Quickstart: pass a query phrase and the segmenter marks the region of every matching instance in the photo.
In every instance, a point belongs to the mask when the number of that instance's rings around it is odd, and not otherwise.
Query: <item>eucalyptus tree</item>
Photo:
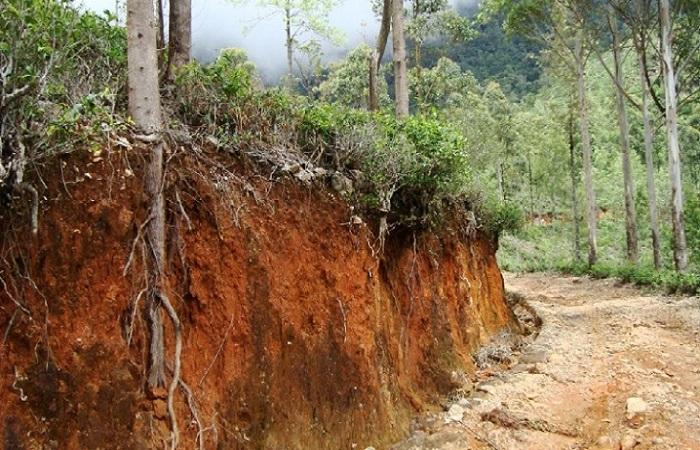
[[[155,355],[161,355],[164,344],[162,320],[159,308],[160,298],[159,288],[163,274],[165,259],[165,217],[164,200],[161,186],[163,175],[163,148],[160,135],[163,126],[158,78],[157,31],[152,0],[127,0],[127,52],[128,74],[128,109],[136,127],[143,137],[142,141],[152,141],[152,153],[146,176],[146,189],[151,201],[151,216],[147,226],[148,241],[152,250],[147,253],[151,256],[148,284],[153,288],[149,295],[149,314],[151,322],[151,337],[152,359],[149,369],[148,384],[152,389],[165,384],[165,370],[164,359]]]
[[[575,75],[578,100],[578,113],[583,162],[588,232],[588,265],[594,265],[597,260],[597,215],[598,211],[593,176],[592,149],[586,83],[586,67],[590,54],[590,48],[588,44],[581,19],[581,3],[576,0],[491,0],[486,3],[482,14],[506,12],[506,26],[511,33],[516,33],[540,43],[551,52],[552,56],[560,60]]]
[[[391,27],[392,0],[381,0],[380,4],[375,0],[374,5],[375,10],[381,9],[380,16],[380,29],[377,38],[376,46],[370,58],[369,77],[369,109],[375,111],[379,109],[379,68],[385,52]]]
[[[679,137],[678,132],[678,103],[676,85],[678,81],[673,52],[673,34],[669,0],[659,0],[659,8],[662,64],[664,79],[665,104],[669,174],[671,186],[671,207],[673,231],[674,261],[676,269],[680,272],[686,272],[688,264],[688,259],[683,218],[684,210]]]
[[[191,0],[171,0],[169,13],[168,64],[167,74],[170,79],[174,77],[178,69],[190,62],[191,58],[192,32],[191,20],[192,12]]]
[[[329,18],[331,11],[343,0],[233,0],[235,4],[240,4],[253,2],[259,6],[267,8],[270,13],[263,16],[259,19],[266,19],[272,16],[282,17],[285,36],[285,42],[287,69],[287,74],[290,80],[293,78],[294,68],[294,57],[295,51],[308,40],[305,36],[316,36],[330,41],[335,44],[340,44],[343,40],[343,35],[339,30],[329,24]]]
[[[379,67],[384,54],[390,33],[392,38],[394,77],[394,90],[395,110],[397,118],[406,118],[409,114],[409,86],[406,50],[405,17],[404,4],[403,0],[375,0],[373,5],[376,12],[380,10],[381,25],[377,39],[376,48],[369,60],[369,110],[375,110],[379,109],[379,96],[378,89]]]
[[[621,162],[623,177],[623,193],[625,209],[626,251],[628,261],[634,263],[638,262],[639,252],[634,179],[630,154],[630,133],[626,102],[626,97],[637,106],[625,89],[625,83],[623,57],[623,45],[625,29],[620,28],[620,21],[612,4],[594,0],[582,1],[583,7],[576,9],[581,15],[580,22],[584,27],[588,35],[587,39],[601,64],[610,77],[615,89],[616,106]],[[609,45],[613,58],[614,66],[611,71],[597,46],[599,41]]]
[[[406,29],[408,36],[413,45],[414,57],[414,67],[419,70],[423,67],[422,50],[426,41],[433,38],[446,38],[454,41],[467,40],[474,35],[469,19],[460,15],[453,5],[447,0],[409,0],[407,15],[409,19]]]
[[[406,118],[409,114],[409,101],[408,78],[405,31],[404,26],[404,9],[403,0],[391,0],[392,4],[391,9],[392,36],[395,92],[395,108],[397,118]]]

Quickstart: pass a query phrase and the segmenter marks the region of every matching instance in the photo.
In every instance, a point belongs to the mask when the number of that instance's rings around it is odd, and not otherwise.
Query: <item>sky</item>
[[[274,16],[262,19],[270,14],[270,10],[256,5],[253,0],[246,5],[234,4],[233,0],[192,0],[192,40],[194,57],[204,62],[213,60],[222,48],[236,47],[243,48],[261,72],[265,74],[265,79],[276,79],[285,72],[286,58],[282,17]],[[344,33],[345,41],[340,48],[335,48],[328,43],[324,43],[324,51],[330,59],[336,58],[350,48],[354,47],[363,42],[371,43],[375,41],[379,23],[372,10],[370,0],[344,0],[333,10],[329,19],[330,23]],[[82,6],[100,12],[106,10],[115,11],[115,0],[81,0]],[[471,3],[478,0],[452,0]],[[119,0],[119,4],[124,4],[126,0]]]

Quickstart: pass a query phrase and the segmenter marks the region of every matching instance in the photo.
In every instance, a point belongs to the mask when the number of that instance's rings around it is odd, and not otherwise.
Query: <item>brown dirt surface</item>
[[[168,157],[168,268],[171,297],[183,325],[182,377],[191,390],[200,422],[197,426],[183,389],[178,390],[175,404],[181,431],[181,448],[230,449],[343,449],[385,446],[405,434],[412,415],[435,409],[442,398],[475,372],[471,354],[505,328],[516,326],[507,304],[493,245],[484,235],[467,239],[454,232],[435,233],[394,230],[380,259],[370,245],[376,238],[366,223],[352,224],[350,206],[321,179],[306,185],[234,159],[187,153]],[[31,237],[23,217],[2,216],[0,275],[5,284],[0,295],[0,449],[162,449],[170,434],[164,390],[145,395],[145,369],[148,358],[148,329],[141,302],[133,308],[143,284],[140,247],[132,245],[147,215],[137,148],[128,153],[96,158],[80,152],[57,161],[43,173],[48,185],[41,208],[39,236]],[[166,320],[166,363],[172,368],[173,329]],[[137,249],[128,275],[122,275],[133,248]]]
[[[411,438],[395,446],[395,450],[435,449],[510,450],[700,450],[700,299],[667,296],[649,293],[611,280],[595,280],[544,274],[518,275],[506,274],[506,287],[528,303],[543,320],[539,336],[515,351],[513,363],[503,372],[483,371],[474,393],[446,407],[460,406],[437,417],[440,426],[415,432]],[[641,402],[641,411],[633,409]]]

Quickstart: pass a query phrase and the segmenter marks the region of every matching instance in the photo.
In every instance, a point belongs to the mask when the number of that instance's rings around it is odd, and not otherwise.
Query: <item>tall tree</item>
[[[179,433],[173,399],[180,380],[180,363],[181,343],[180,322],[166,292],[165,263],[165,251],[166,247],[163,155],[163,142],[161,136],[163,126],[158,78],[157,31],[153,0],[127,0],[127,46],[129,112],[139,132],[138,139],[151,146],[151,156],[145,178],[145,187],[151,202],[147,222],[145,245],[148,257],[146,286],[147,292],[147,308],[151,331],[149,355],[148,384],[153,393],[165,385],[165,349],[162,307],[166,311],[172,322],[175,336],[175,352],[173,374],[168,389],[167,403],[171,426],[171,450],[178,446]]]
[[[612,46],[614,62],[614,80],[616,95],[616,102],[623,176],[623,180],[626,226],[627,259],[631,262],[637,263],[639,254],[635,202],[634,195],[635,191],[630,154],[630,144],[629,129],[625,101],[623,62],[621,51],[621,38],[617,18],[612,11],[607,17],[612,37]]]
[[[592,151],[586,87],[585,68],[587,56],[584,47],[583,30],[577,30],[573,51],[579,106],[579,113],[580,135],[582,147],[584,176],[584,186],[587,202],[588,250],[588,263],[590,267],[597,262],[597,207],[592,170]]]
[[[396,116],[403,119],[409,115],[409,103],[408,80],[406,53],[406,44],[404,26],[404,11],[403,0],[392,0],[392,35],[393,51],[394,71]]]
[[[676,87],[677,81],[673,55],[673,34],[669,0],[660,0],[659,16],[661,31],[661,46],[662,66],[664,77],[665,104],[669,171],[671,190],[671,207],[673,231],[674,259],[676,270],[680,272],[686,272],[688,265],[688,259],[685,232],[683,220],[683,191],[681,175],[680,147],[678,129],[677,96]]]
[[[377,39],[376,48],[373,52],[370,59],[369,86],[369,109],[375,111],[379,109],[379,69],[386,47],[391,26],[392,0],[382,0],[381,25]]]
[[[291,86],[294,72],[294,61],[295,50],[304,43],[303,36],[308,35],[313,35],[329,40],[335,44],[342,42],[343,36],[336,28],[329,25],[329,15],[333,9],[341,0],[255,0],[257,5],[268,8],[272,12],[261,17],[262,20],[272,16],[282,16],[284,30],[288,81]],[[233,0],[235,4],[248,3],[253,0]]]
[[[167,71],[169,80],[174,77],[178,69],[190,62],[191,56],[191,0],[170,0],[169,23],[169,48],[168,67]]]
[[[492,0],[485,4],[484,14],[499,12],[506,12],[506,25],[510,32],[520,34],[541,44],[551,52],[552,56],[567,66],[576,79],[581,147],[583,156],[583,174],[586,203],[588,234],[588,262],[590,266],[597,262],[597,207],[593,176],[592,144],[591,140],[586,82],[586,67],[590,53],[581,19],[581,2],[577,0]]]

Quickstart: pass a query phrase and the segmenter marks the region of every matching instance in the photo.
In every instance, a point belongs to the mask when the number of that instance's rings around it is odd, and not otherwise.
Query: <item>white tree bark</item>
[[[393,55],[395,79],[395,94],[396,116],[401,119],[409,116],[409,96],[407,71],[406,48],[404,25],[404,13],[403,0],[392,0],[392,27]]]
[[[165,218],[164,199],[162,190],[163,170],[163,146],[160,136],[162,125],[157,56],[157,23],[152,0],[128,0],[127,7],[128,71],[129,111],[139,131],[151,137],[152,153],[145,179],[146,190],[151,200],[151,206],[146,236],[150,259],[148,263],[148,307],[151,329],[150,358],[148,381],[150,388],[163,387],[165,379],[163,325],[160,307],[162,293],[163,267],[165,256]]]
[[[157,23],[154,13],[154,8],[152,0],[128,0],[127,7],[127,30],[128,48],[127,52],[128,66],[128,84],[129,112],[137,127],[146,134],[159,133],[162,127],[161,107],[158,80],[158,66],[156,45]]]
[[[579,107],[580,134],[583,154],[584,183],[587,205],[588,247],[588,263],[590,267],[595,264],[597,260],[597,207],[594,186],[592,168],[592,152],[588,113],[587,98],[585,80],[585,63],[582,32],[580,32],[576,39],[575,50],[575,58]]]
[[[635,192],[634,181],[630,156],[629,129],[625,103],[623,64],[620,52],[620,37],[614,16],[612,16],[610,22],[613,40],[613,53],[615,64],[615,74],[616,101],[618,120],[620,145],[622,162],[626,226],[627,260],[633,263],[637,263],[639,255],[635,200],[634,196]]]
[[[648,198],[653,255],[655,268],[659,269],[661,265],[660,235],[657,202],[655,183],[655,172],[653,154],[653,129],[651,124],[649,106],[649,87],[646,80],[646,76],[645,59],[641,53],[645,50],[637,47],[640,76],[640,81],[642,88],[642,114],[644,130],[644,140],[647,190]]]
[[[686,272],[688,265],[687,249],[683,218],[683,193],[681,171],[680,149],[677,118],[677,108],[676,79],[673,60],[672,37],[672,26],[670,16],[670,7],[669,0],[660,0],[661,48],[665,90],[667,140],[668,146],[668,161],[671,190],[671,207],[674,242],[674,261],[677,272]]]

